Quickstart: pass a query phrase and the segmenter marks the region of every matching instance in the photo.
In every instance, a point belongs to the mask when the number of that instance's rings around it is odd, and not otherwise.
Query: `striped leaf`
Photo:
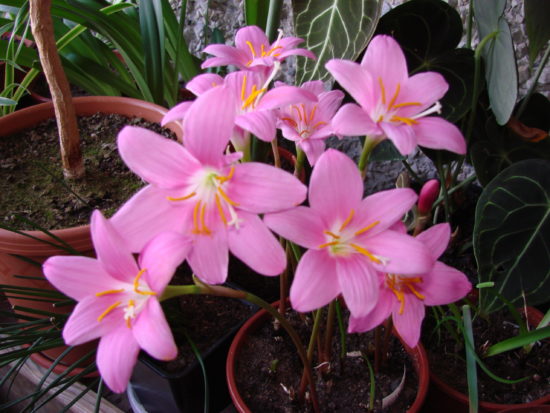
[[[329,79],[329,75],[324,66],[328,60],[334,58],[356,60],[367,45],[374,31],[380,15],[382,0],[293,0],[295,32],[297,36],[303,38],[306,44],[301,46],[312,51],[317,56],[317,60],[298,58],[296,77],[296,84],[299,85],[307,81],[320,79],[325,80]]]
[[[505,305],[498,294],[517,305],[522,305],[524,295],[529,305],[540,304],[549,300],[550,282],[550,161],[538,159],[530,159],[515,163],[500,173],[485,187],[476,207],[473,241],[480,282],[494,281],[495,288],[480,290],[480,304],[484,312],[488,313],[497,310]]]

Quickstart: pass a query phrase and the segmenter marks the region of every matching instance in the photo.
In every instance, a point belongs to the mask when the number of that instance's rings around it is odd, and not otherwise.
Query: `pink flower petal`
[[[147,182],[162,188],[176,188],[184,186],[187,181],[202,165],[192,156],[190,152],[177,142],[163,137],[145,128],[127,126],[119,133],[117,141],[120,155],[129,168]]]
[[[277,40],[273,43],[272,43],[271,47],[281,46],[284,49],[292,48],[304,42],[304,39],[296,37],[290,36],[288,37],[284,37]]]
[[[255,26],[247,26],[238,30],[235,36],[235,44],[238,49],[245,51],[250,51],[249,56],[252,57],[252,53],[249,47],[248,42],[252,45],[255,50],[257,57],[261,51],[261,45],[267,46],[271,44],[270,43],[266,35],[259,27]]]
[[[260,219],[258,216],[240,211],[239,216],[243,220],[238,229],[233,227],[228,230],[228,240],[230,252],[242,261],[256,272],[263,275],[270,276],[279,275],[284,269],[286,265],[286,257],[285,252],[279,242]]]
[[[418,119],[418,123],[412,127],[416,135],[418,145],[433,149],[444,149],[462,155],[466,153],[466,142],[460,130],[453,124],[439,117],[425,117]]]
[[[291,174],[287,172],[269,165],[261,163],[247,162],[235,166],[234,174],[227,191],[227,195],[238,204],[238,208],[247,211],[257,213],[265,213],[274,212],[292,207],[303,202],[306,197],[307,188],[295,177]]]
[[[308,250],[302,257],[298,265],[293,283],[290,290],[290,299],[292,306],[296,311],[303,312],[308,312],[326,305],[339,295],[340,291],[336,269],[335,261],[324,251]]]
[[[357,208],[360,204],[363,192],[363,182],[359,171],[356,164],[346,155],[334,149],[328,149],[318,160],[311,176],[309,192],[309,202],[311,206],[320,216],[324,218],[325,223],[330,224],[339,219],[343,222],[349,215],[352,209]]]
[[[160,304],[156,298],[150,298],[146,303],[144,308],[140,313],[132,328],[133,335],[139,346],[153,357],[160,360],[166,361],[174,359],[177,355],[178,351],[170,328],[167,322]]]
[[[376,264],[374,265],[379,271],[384,272],[398,274],[420,274],[429,271],[435,261],[424,244],[411,236],[388,230],[367,239],[364,246],[368,251],[384,260],[389,261],[384,265]]]
[[[233,64],[238,66],[243,64],[243,62],[246,63],[247,57],[246,53],[243,51],[230,46],[218,44],[211,44],[206,47],[203,52],[217,57],[207,59],[202,63],[201,68],[204,69],[209,67]]]
[[[298,145],[304,151],[309,162],[311,166],[314,166],[319,158],[325,151],[325,144],[324,140],[318,139],[309,139],[301,141]]]
[[[406,294],[405,299],[405,306],[402,314],[399,314],[400,303],[396,303],[392,315],[394,325],[398,333],[405,343],[411,348],[416,346],[420,338],[421,326],[425,313],[425,308],[421,301],[411,294]]]
[[[328,92],[323,92],[319,97],[318,112],[329,118],[333,117],[336,112],[340,106],[344,97],[344,93],[339,90],[333,90]]]
[[[373,79],[370,73],[365,70],[362,66],[354,62],[346,60],[333,59],[328,61],[325,66],[342,88],[348,92],[359,105],[367,110],[372,109],[376,103],[373,89],[377,84],[373,83]]]
[[[96,359],[99,372],[107,385],[113,392],[120,393],[124,392],[126,389],[136,362],[139,351],[139,347],[133,336],[131,329],[125,327],[115,330],[101,339],[99,345]]]
[[[291,86],[279,86],[281,87],[274,88],[267,92],[261,99],[256,109],[258,110],[263,109],[272,109],[280,107],[284,107],[295,103],[316,102],[318,100],[316,95],[302,88]]]
[[[236,98],[231,90],[224,87],[215,87],[198,97],[188,111],[184,125],[184,142],[186,147],[192,155],[202,163],[209,165],[218,165],[227,146],[234,126],[235,113],[235,100]],[[211,116],[214,112],[217,116]]]
[[[301,206],[277,213],[267,214],[264,217],[264,221],[269,228],[286,239],[297,244],[307,248],[317,248],[326,242],[323,232],[326,228],[324,223],[318,215],[308,207]]]
[[[182,196],[182,194],[174,194],[174,191],[162,189],[149,185],[141,190],[131,198],[119,209],[111,219],[113,225],[123,237],[125,242],[133,252],[139,252],[152,237],[161,232],[166,231],[177,231],[183,233],[187,221],[187,217],[192,214],[193,206],[185,202],[169,201],[165,198],[168,196]]]
[[[401,85],[401,89],[395,104],[406,102],[417,102],[422,105],[418,105],[402,107],[399,111],[399,115],[406,117],[414,115],[423,111],[431,106],[445,95],[449,88],[448,84],[443,76],[436,72],[421,72],[410,77],[405,84]]]
[[[467,277],[461,272],[441,262],[437,261],[431,271],[422,278],[424,282],[420,284],[422,289],[422,293],[425,297],[424,302],[425,305],[442,305],[451,303],[463,298],[471,290],[472,286]]]
[[[413,207],[417,199],[417,195],[412,189],[406,188],[397,188],[378,192],[367,197],[363,200],[355,215],[354,224],[359,228],[364,228],[371,225],[375,222],[379,223],[364,233],[364,237],[371,237],[383,231],[402,219],[407,212]]]
[[[99,296],[89,295],[78,302],[66,323],[63,330],[63,336],[64,340],[67,345],[78,345],[93,340],[119,328],[124,325],[122,321],[123,319],[122,311],[119,307],[113,310],[100,321],[98,319],[111,305],[118,301],[117,297],[124,294],[113,295]]]
[[[234,120],[236,125],[250,132],[263,141],[270,142],[276,137],[276,115],[270,110],[263,110],[261,111],[248,112],[240,115]]]
[[[111,222],[105,219],[99,210],[95,210],[92,214],[90,227],[92,239],[97,257],[106,272],[114,278],[123,281],[128,281],[134,278],[139,270],[129,247],[124,241]]]
[[[113,284],[118,281],[111,277],[104,269],[98,260],[93,258],[77,256],[52,256],[43,265],[43,270],[44,274],[50,283],[63,293],[76,300],[82,300],[92,292],[94,293],[111,289]]]
[[[316,59],[316,55],[314,53],[307,49],[301,48],[298,48],[294,49],[286,50],[282,52],[277,57],[277,59],[281,61],[290,56],[301,56],[309,58],[314,60]]]
[[[431,227],[419,234],[416,238],[425,244],[432,255],[434,259],[439,258],[444,252],[447,248],[450,239],[451,233],[451,229],[449,223],[441,223],[443,224],[438,224]]]
[[[374,81],[378,83],[378,79],[382,79],[385,87],[386,93],[391,95],[396,88],[398,83],[402,85],[408,80],[408,72],[406,60],[402,50],[398,43],[391,36],[379,35],[373,38],[368,46],[360,65],[371,74]]]
[[[325,92],[325,90],[323,82],[319,80],[316,80],[312,81],[304,82],[301,86],[301,88],[308,91],[317,96]],[[280,87],[281,86],[285,84],[283,83],[276,83],[276,86]]]
[[[189,238],[175,232],[162,232],[146,244],[140,256],[139,262],[141,269],[146,269],[144,276],[148,286],[158,294],[162,293],[164,289],[171,279],[176,269],[184,260],[191,247],[191,242]]]
[[[184,119],[187,112],[189,108],[193,103],[193,101],[184,101],[175,106],[167,112],[162,119],[161,125],[164,126],[169,123],[175,121]]]
[[[350,136],[377,135],[381,134],[382,130],[375,124],[367,113],[359,106],[350,102],[340,108],[332,120],[332,126],[335,133],[339,135]]]
[[[186,84],[186,89],[187,89],[197,96],[201,95],[214,87],[223,85],[224,81],[223,77],[213,73],[204,73],[206,74],[197,75]]]
[[[416,147],[417,143],[417,138],[415,135],[415,130],[411,126],[404,124],[395,124],[391,122],[381,122],[380,125],[386,135],[392,142],[398,151],[403,155],[407,155],[412,153]]]
[[[210,235],[197,235],[194,239],[194,244],[187,258],[189,264],[195,274],[204,282],[211,284],[220,284],[225,282],[227,278],[228,264],[229,260],[227,235],[225,231],[217,231]]]
[[[371,312],[362,317],[358,317],[350,316],[348,327],[348,333],[360,333],[369,331],[381,324],[391,315],[394,304],[395,298],[394,294],[390,291],[386,289],[381,289],[379,292],[378,302]]]
[[[374,308],[378,300],[379,288],[379,280],[378,275],[373,267],[366,257],[355,254],[348,257],[336,259],[338,279],[342,294],[353,318],[354,317],[364,317]]]

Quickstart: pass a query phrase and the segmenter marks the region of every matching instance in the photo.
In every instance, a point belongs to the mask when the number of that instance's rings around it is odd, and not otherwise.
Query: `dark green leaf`
[[[296,77],[296,84],[300,85],[304,82],[318,79],[325,80],[329,78],[329,74],[324,67],[326,62],[333,58],[354,60],[358,58],[372,36],[380,15],[382,0],[356,0],[352,1],[334,0],[294,0],[293,5],[295,30],[297,35],[305,40],[304,47],[315,53],[317,60],[298,58]]]
[[[524,0],[524,10],[526,30],[529,41],[529,60],[531,65],[532,65],[540,51],[546,44],[550,38],[550,26],[549,22],[550,18],[550,2],[547,0]]]
[[[530,306],[546,302],[549,298],[550,274],[550,160],[530,159],[513,164],[495,177],[485,188],[476,207],[473,239],[474,251],[478,266],[479,282],[495,281],[494,290],[516,305],[522,304],[524,296]],[[504,306],[503,301],[498,299],[496,294],[490,294],[484,290],[480,290],[480,306],[485,313],[492,312]]]
[[[246,25],[255,25],[259,27],[265,31],[266,29],[267,18],[269,7],[269,0],[244,0],[245,15],[245,19]]]
[[[386,139],[381,142],[375,147],[370,155],[369,160],[373,162],[380,161],[387,161],[402,160],[407,159],[402,155],[401,155],[394,145],[389,139]]]

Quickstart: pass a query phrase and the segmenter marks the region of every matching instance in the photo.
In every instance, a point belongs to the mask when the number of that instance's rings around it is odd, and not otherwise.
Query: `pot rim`
[[[237,333],[231,344],[226,361],[226,376],[230,395],[235,407],[239,412],[246,413],[252,413],[240,395],[237,386],[234,367],[237,356],[245,337],[249,331],[259,327],[270,315],[266,310],[262,309],[244,323]],[[417,373],[418,377],[418,389],[416,397],[412,405],[407,412],[420,412],[428,391],[430,375],[429,376],[428,359],[424,348],[420,343],[414,348],[409,348],[394,331],[394,335],[399,339],[405,350],[409,355]],[[277,308],[279,300],[271,305]]]

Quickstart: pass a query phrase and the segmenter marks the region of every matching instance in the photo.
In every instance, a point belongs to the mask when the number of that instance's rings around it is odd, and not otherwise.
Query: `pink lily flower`
[[[358,317],[367,315],[377,302],[379,286],[377,271],[416,273],[427,271],[433,262],[423,243],[411,237],[388,229],[414,205],[417,196],[412,189],[397,189],[379,192],[363,199],[363,183],[359,170],[353,161],[345,155],[333,149],[328,149],[318,160],[312,172],[309,190],[309,207],[302,206],[265,216],[264,221],[268,227],[285,238],[308,249],[299,262],[290,292],[290,298],[293,308],[302,312],[310,311],[325,305],[342,293],[351,313]]]
[[[208,59],[201,65],[201,69],[218,66],[233,65],[240,69],[255,69],[265,72],[270,72],[275,63],[279,63],[285,60],[288,56],[297,55],[315,59],[315,55],[311,51],[299,48],[294,48],[304,40],[296,37],[284,37],[280,36],[272,45],[263,31],[258,26],[247,26],[237,31],[235,38],[235,43],[236,47],[218,44],[211,44],[204,49],[204,52],[215,56]]]
[[[235,126],[231,140],[236,150],[244,150],[247,146],[250,132],[265,142],[270,142],[276,137],[276,127],[277,117],[274,109],[299,102],[306,102],[317,101],[317,96],[307,89],[284,85],[267,91],[270,80],[260,73],[249,71],[239,71],[228,74],[225,78],[215,74],[203,74],[195,77],[185,86],[195,95],[199,96],[215,87],[224,86],[233,92],[234,101],[229,104],[235,109]],[[163,119],[163,124],[176,120],[184,120],[190,107],[190,102],[182,102],[170,110]]]
[[[322,81],[311,81],[303,84],[301,88],[310,92],[317,96],[318,102],[302,102],[298,104],[293,104],[284,108],[279,111],[279,119],[278,126],[282,131],[283,136],[287,139],[294,141],[305,153],[308,159],[309,163],[313,166],[319,157],[325,150],[325,139],[334,134],[331,124],[332,118],[341,104],[344,95],[340,90],[325,91]]]
[[[435,72],[424,72],[409,77],[405,57],[399,45],[391,36],[379,35],[372,39],[360,64],[351,61],[332,59],[325,66],[341,86],[352,96],[359,105],[352,103],[343,106],[336,115],[333,122],[336,130],[340,135],[369,135],[381,140],[387,137],[392,141],[401,154],[406,155],[411,153],[417,145],[435,149],[443,149],[460,154],[465,154],[466,150],[465,140],[460,131],[455,125],[439,117],[427,115],[440,111],[441,106],[438,101],[448,91],[448,85],[443,76]]]
[[[362,332],[370,330],[383,322],[391,315],[396,330],[408,346],[415,347],[419,341],[421,330],[421,326],[425,313],[425,306],[443,305],[454,302],[464,297],[472,288],[471,284],[463,273],[437,260],[447,247],[450,237],[450,227],[448,223],[436,225],[419,234],[416,238],[425,244],[435,260],[432,268],[428,271],[419,273],[415,275],[402,275],[398,273],[380,273],[380,293],[378,303],[371,313],[362,317],[350,317],[348,332]]]
[[[148,239],[161,231],[172,230],[188,235],[193,242],[187,259],[195,274],[208,284],[222,283],[227,279],[228,251],[262,275],[278,275],[286,265],[286,256],[278,241],[257,215],[289,208],[302,202],[306,195],[306,187],[291,174],[264,163],[235,163],[235,155],[224,155],[233,129],[235,114],[233,103],[235,99],[232,90],[225,87],[216,87],[198,97],[187,113],[184,125],[184,146],[145,129],[134,127],[125,127],[118,136],[118,146],[122,158],[131,169],[149,184],[132,197],[111,219],[134,251],[139,250]]]
[[[177,347],[158,300],[178,265],[184,260],[190,245],[189,240],[182,235],[172,232],[162,233],[146,244],[136,262],[130,250],[108,220],[97,209],[91,217],[91,235],[98,259],[80,256],[53,256],[43,264],[44,275],[53,285],[68,296],[78,301],[63,330],[63,337],[67,345],[78,345],[100,337],[97,355],[97,365],[101,375],[111,390],[119,393],[125,391],[140,349],[144,350],[157,359],[170,360],[177,356]]]

